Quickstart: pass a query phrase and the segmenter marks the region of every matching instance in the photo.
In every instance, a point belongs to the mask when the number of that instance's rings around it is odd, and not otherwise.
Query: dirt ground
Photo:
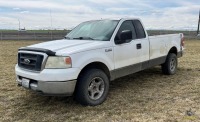
[[[107,121],[134,121],[145,122],[147,121],[170,122],[180,121],[178,122],[200,121],[200,40],[187,40],[185,54],[183,58],[179,59],[179,67],[176,75],[168,76],[162,74],[159,66],[116,80],[111,83],[109,94],[107,100],[101,105],[94,107],[84,107],[74,101],[72,97],[49,97],[41,96],[17,86],[15,79],[14,67],[17,61],[17,49],[20,47],[40,42],[36,41],[0,41],[0,114],[0,122],[15,121],[21,122],[42,121],[61,121],[59,122],[68,121]]]

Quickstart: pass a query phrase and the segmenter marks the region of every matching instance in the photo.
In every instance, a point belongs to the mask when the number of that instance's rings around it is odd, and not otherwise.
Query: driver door
[[[136,33],[133,23],[133,21],[129,20],[127,20],[122,23],[116,35],[115,40],[114,53],[115,69],[115,73],[116,77],[119,77],[127,75],[137,71],[141,70],[141,66],[142,66],[140,62],[141,62],[141,56],[142,52],[141,47],[141,40],[137,40]],[[125,43],[121,44],[116,44],[116,43],[120,38],[120,33],[125,30],[131,30],[132,32],[132,38],[131,40],[127,40]]]

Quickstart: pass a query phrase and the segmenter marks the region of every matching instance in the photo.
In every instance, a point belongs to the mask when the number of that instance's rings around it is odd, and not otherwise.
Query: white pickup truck
[[[176,73],[178,63],[177,59],[183,55],[184,45],[184,39],[183,34],[177,34],[153,36],[149,37],[140,20],[136,18],[125,18],[117,20],[100,20],[83,22],[71,31],[64,39],[60,40],[51,41],[20,48],[18,52],[18,63],[15,68],[18,85],[45,95],[62,95],[69,96],[73,95],[76,101],[83,105],[89,105],[93,106],[98,105],[104,102],[108,94],[109,88],[109,82],[118,78],[143,70],[157,65],[161,65],[162,72],[168,75],[172,75]]]

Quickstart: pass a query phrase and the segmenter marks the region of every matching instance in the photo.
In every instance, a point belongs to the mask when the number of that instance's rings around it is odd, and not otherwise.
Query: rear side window
[[[140,21],[138,20],[133,20],[133,23],[135,27],[137,36],[137,39],[146,38],[146,35],[143,27]]]

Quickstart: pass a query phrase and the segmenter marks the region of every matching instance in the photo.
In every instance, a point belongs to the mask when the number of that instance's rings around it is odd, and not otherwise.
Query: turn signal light
[[[67,64],[71,64],[71,58],[70,57],[66,57],[65,60],[66,65]]]

